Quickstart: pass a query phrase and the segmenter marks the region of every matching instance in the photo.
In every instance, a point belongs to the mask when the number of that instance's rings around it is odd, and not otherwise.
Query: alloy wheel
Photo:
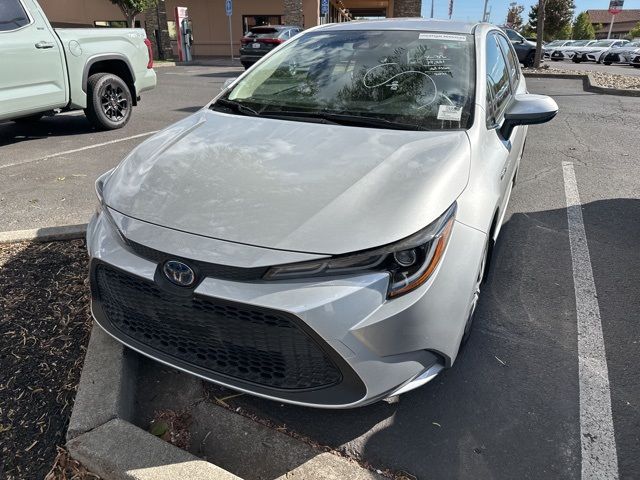
[[[102,110],[106,117],[113,122],[118,122],[126,118],[129,107],[129,103],[122,87],[118,85],[107,83],[103,87],[100,99]]]

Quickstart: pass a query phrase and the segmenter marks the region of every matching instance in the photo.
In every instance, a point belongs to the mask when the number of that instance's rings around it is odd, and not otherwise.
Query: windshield
[[[591,46],[596,47],[606,47],[610,46],[615,42],[607,40],[602,40],[604,41],[598,41],[592,44]]]
[[[568,42],[565,41],[557,40],[555,40],[545,45],[551,47],[557,46],[561,46]]]
[[[472,119],[472,107],[474,103],[474,43],[471,35],[436,33],[411,31],[350,31],[310,32],[280,48],[267,59],[250,70],[247,74],[219,103],[228,105],[230,100],[246,108],[238,108],[235,113],[274,116],[287,113],[294,120],[303,121],[315,117],[330,118],[331,122],[349,124],[354,118],[362,120],[358,126],[395,127],[419,130],[468,128]]]
[[[589,44],[590,40],[581,40],[579,41],[571,42],[570,45],[575,47],[576,46],[584,46]]]
[[[273,38],[278,37],[280,31],[274,28],[264,27],[253,27],[246,35],[247,37],[254,38]]]

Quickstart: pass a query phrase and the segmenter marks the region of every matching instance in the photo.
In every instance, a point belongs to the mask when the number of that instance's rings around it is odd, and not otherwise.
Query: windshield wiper
[[[359,126],[363,127],[392,129],[403,130],[428,130],[420,125],[400,123],[381,118],[365,116],[335,113],[324,111],[313,111],[303,112],[282,110],[260,110],[260,115],[273,118],[289,118],[304,121],[313,121],[317,123],[324,123],[338,125]]]
[[[323,111],[311,112],[299,112],[284,110],[285,111],[275,110],[263,110],[259,112],[266,117],[278,117],[276,116],[289,117],[306,118],[320,120],[337,125],[348,125],[356,127],[387,128],[395,130],[426,130],[426,128],[413,124],[396,122],[382,118],[357,115],[353,115]]]
[[[242,115],[253,116],[260,116],[260,114],[250,107],[249,107],[238,101],[221,98],[216,101],[216,102],[209,107],[214,110],[216,106],[222,106],[232,110],[237,113]]]
[[[330,112],[322,111],[316,113],[322,118],[342,125],[359,126],[363,127],[380,128],[403,130],[427,130],[423,127],[418,125],[398,122],[376,117],[336,113]]]

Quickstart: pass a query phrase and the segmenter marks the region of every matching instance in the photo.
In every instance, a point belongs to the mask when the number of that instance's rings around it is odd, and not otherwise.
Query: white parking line
[[[57,157],[96,148],[122,142],[139,138],[151,135],[157,132],[159,130],[156,130],[118,139],[91,145],[61,152],[50,154],[39,158],[22,160],[0,166],[0,170],[2,169],[20,165],[46,160]]]
[[[600,314],[582,213],[580,200],[573,163],[563,161],[563,171],[567,209],[568,226],[571,252],[576,303],[578,334],[578,350],[581,448],[582,456],[582,480],[618,479],[618,464],[612,417],[610,388]]]

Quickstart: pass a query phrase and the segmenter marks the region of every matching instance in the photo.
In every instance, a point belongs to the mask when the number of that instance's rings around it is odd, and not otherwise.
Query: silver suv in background
[[[248,68],[277,46],[285,42],[300,32],[301,28],[294,26],[269,25],[253,27],[241,38],[240,60],[245,69]]]

